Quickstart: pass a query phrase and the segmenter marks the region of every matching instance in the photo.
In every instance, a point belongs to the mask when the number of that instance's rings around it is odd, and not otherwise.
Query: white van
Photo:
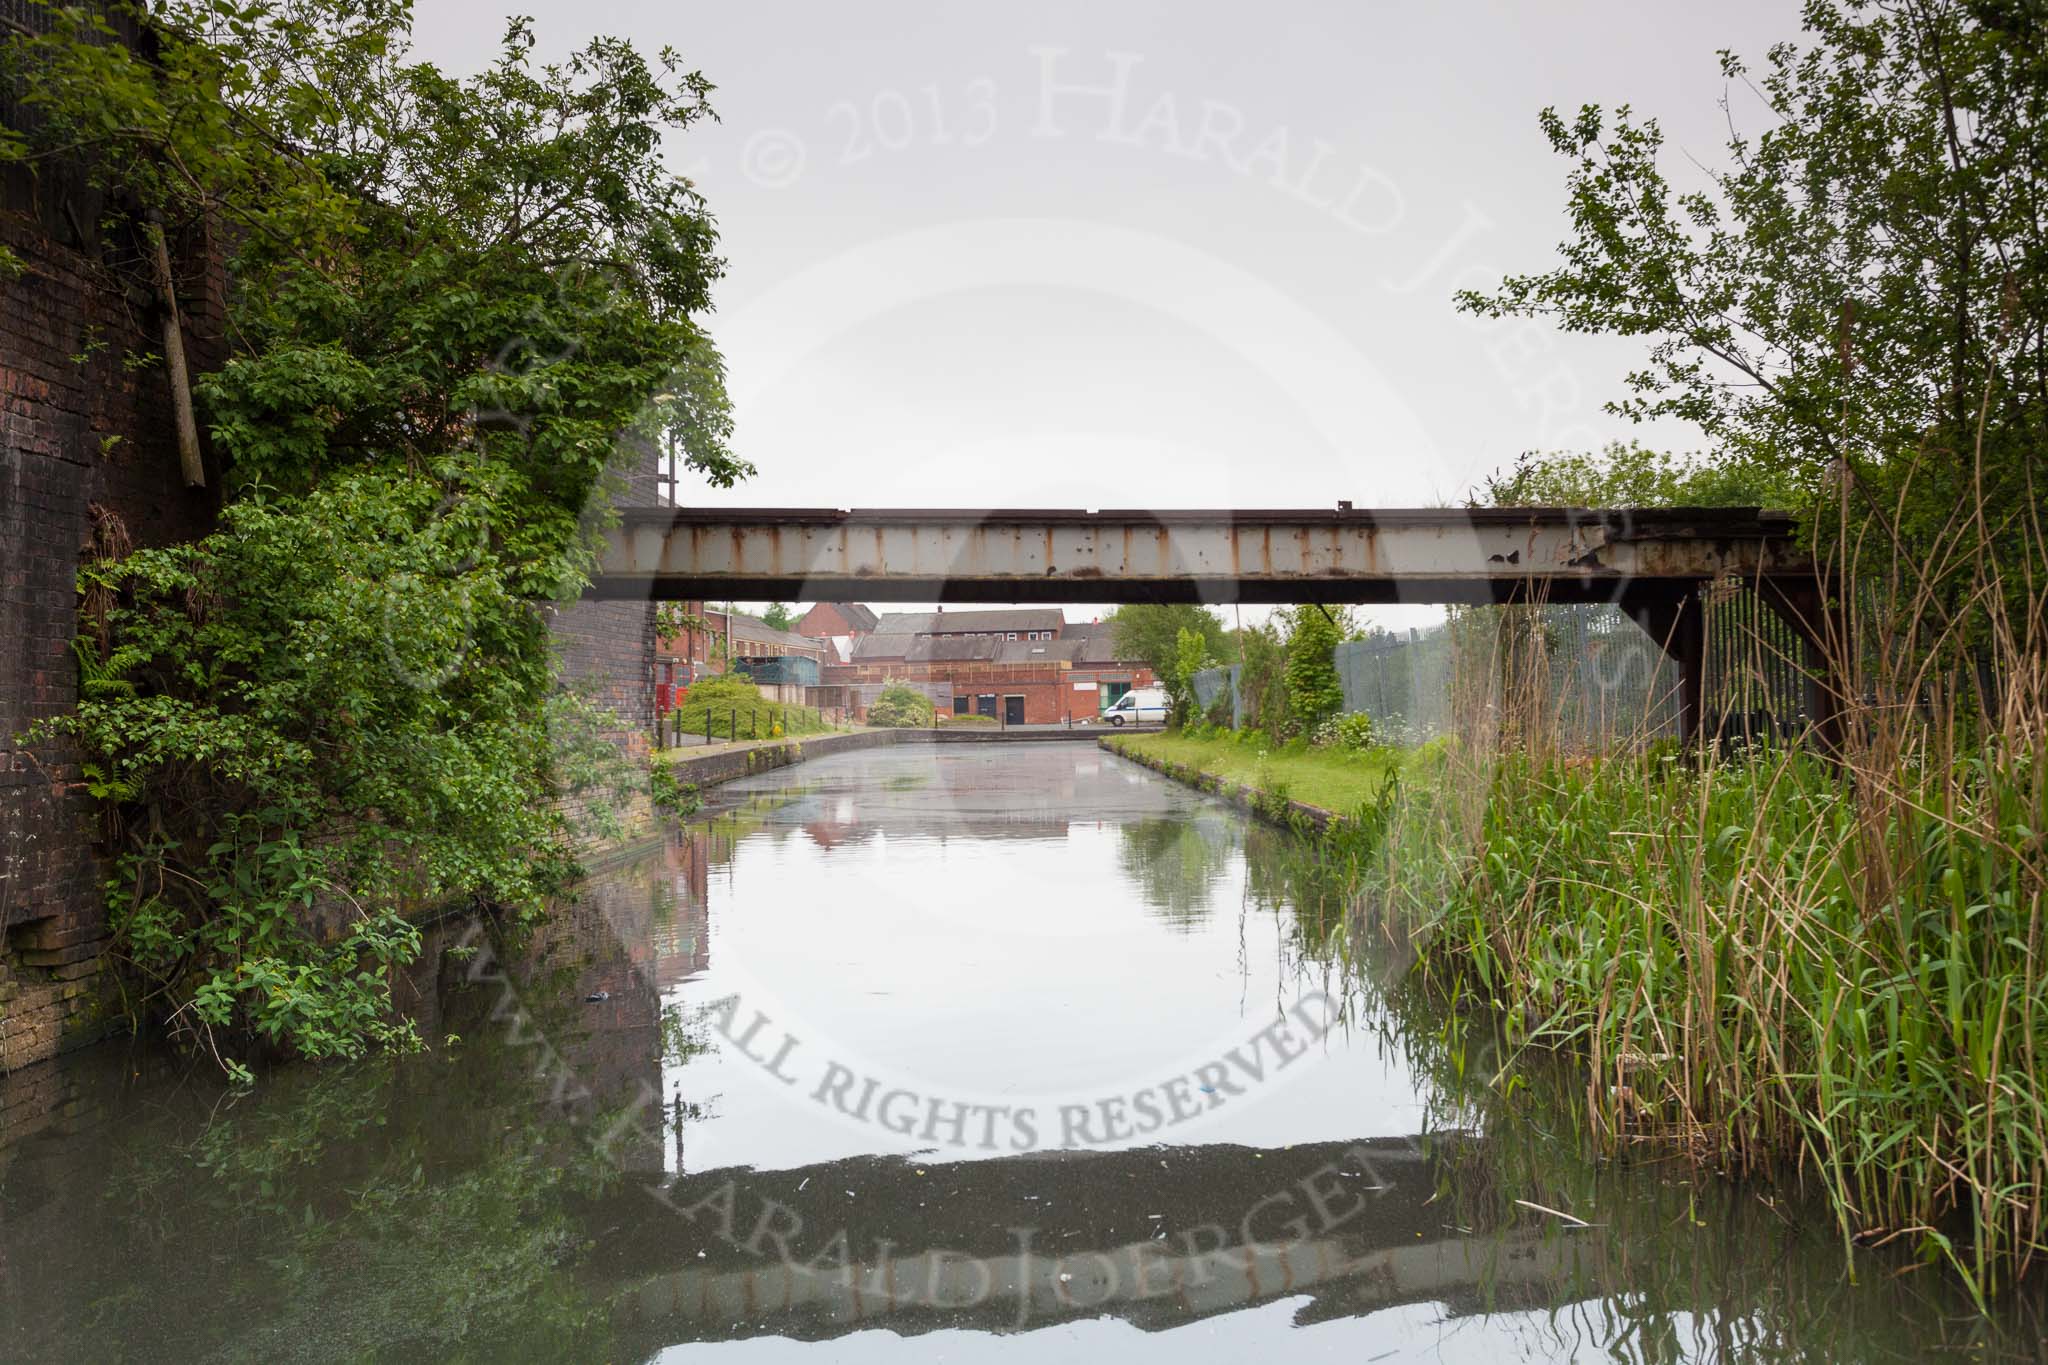
[[[1126,724],[1166,723],[1168,706],[1164,688],[1150,687],[1131,690],[1103,712],[1103,718],[1111,725],[1120,727]]]

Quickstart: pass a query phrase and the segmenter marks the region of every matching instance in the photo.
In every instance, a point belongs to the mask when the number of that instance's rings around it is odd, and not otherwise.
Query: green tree
[[[1657,507],[1702,507],[1751,506],[1785,509],[1801,500],[1800,490],[1779,471],[1775,476],[1757,466],[1719,462],[1653,450],[1634,442],[1613,442],[1597,455],[1580,452],[1524,453],[1511,468],[1489,475],[1472,501],[1478,506]]]
[[[169,1],[143,16],[156,37],[147,58],[104,36],[86,9],[49,9],[50,32],[0,46],[0,78],[17,82],[39,121],[0,139],[0,164],[71,158],[111,191],[137,234],[210,222],[232,229],[231,359],[196,386],[225,487],[221,531],[191,545],[99,557],[83,572],[82,705],[44,728],[77,736],[121,834],[108,905],[121,949],[143,980],[138,1009],[206,1035],[219,1057],[237,1035],[317,1058],[410,1041],[388,1009],[389,969],[416,951],[407,915],[465,900],[530,913],[569,867],[569,834],[554,799],[600,779],[603,747],[564,742],[603,718],[555,693],[542,603],[583,589],[609,494],[663,444],[715,484],[749,472],[729,451],[721,365],[699,324],[720,269],[711,219],[691,186],[665,168],[662,139],[708,116],[708,84],[667,51],[651,64],[626,43],[600,38],[562,62],[535,66],[528,24],[512,22],[496,63],[465,80],[409,58],[409,7],[384,0]],[[347,936],[325,944],[306,925],[314,906],[342,910]],[[111,284],[143,287],[110,255]]]
[[[1239,690],[1243,703],[1245,728],[1262,730],[1275,740],[1293,733],[1286,677],[1286,643],[1280,627],[1285,624],[1285,613],[1275,613],[1275,620],[1246,628],[1237,634],[1242,653],[1242,670],[1239,680]]]
[[[1334,615],[1316,606],[1298,606],[1289,613],[1284,672],[1289,698],[1290,719],[1295,733],[1311,734],[1317,725],[1342,710],[1343,697],[1334,657],[1335,646],[1344,638],[1345,628]]]
[[[768,604],[762,615],[762,619],[766,625],[773,629],[784,631],[793,630],[797,618],[789,605],[781,602],[773,602]]]
[[[1847,506],[1903,568],[1934,574],[1940,595],[1956,600],[1982,565],[1977,554],[1936,555],[1959,532],[1991,561],[2039,567],[2041,489],[2048,486],[2048,219],[2039,210],[2048,152],[2048,14],[2039,5],[1928,0],[1896,5],[1810,0],[1804,11],[1808,42],[1772,47],[1760,72],[1723,53],[1736,118],[1754,95],[1761,133],[1730,132],[1726,161],[1699,191],[1678,191],[1661,169],[1662,137],[1656,121],[1588,105],[1569,117],[1546,108],[1540,122],[1552,147],[1573,163],[1567,181],[1572,230],[1554,270],[1509,278],[1494,294],[1461,293],[1461,306],[1483,314],[1549,316],[1566,329],[1646,338],[1651,351],[1616,411],[1640,418],[1671,415],[1700,425],[1727,462],[1786,476],[1810,508]]]
[[[1178,660],[1179,637],[1182,630],[1192,630],[1201,637],[1211,658],[1234,663],[1236,656],[1234,643],[1217,614],[1210,608],[1192,604],[1128,604],[1114,609],[1103,618],[1110,627],[1118,659],[1143,661],[1163,680],[1171,674]]]
[[[1216,660],[1201,632],[1184,627],[1178,632],[1174,654],[1168,669],[1159,675],[1168,694],[1170,717],[1174,725],[1185,726],[1199,713],[1194,683],[1195,674],[1216,664]]]

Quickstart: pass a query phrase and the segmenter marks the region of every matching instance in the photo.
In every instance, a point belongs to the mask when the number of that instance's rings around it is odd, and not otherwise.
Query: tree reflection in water
[[[1138,818],[1118,825],[1118,869],[1162,922],[1181,932],[1191,932],[1209,918],[1218,885],[1225,877],[1242,845],[1242,826],[1216,811],[1203,811],[1192,817]]]

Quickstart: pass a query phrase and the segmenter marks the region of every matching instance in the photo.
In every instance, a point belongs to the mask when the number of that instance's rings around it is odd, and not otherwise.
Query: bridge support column
[[[1840,612],[1829,604],[1824,584],[1816,577],[1800,576],[1758,578],[1755,586],[1761,600],[1795,630],[1802,644],[1809,720],[1825,753],[1840,754],[1843,741],[1844,691],[1845,681],[1837,664],[1848,650],[1845,623]]]
[[[1681,742],[1689,746],[1699,741],[1702,723],[1705,676],[1705,614],[1701,595],[1702,581],[1682,580],[1632,583],[1622,590],[1620,606],[1676,663],[1679,673],[1679,726]]]

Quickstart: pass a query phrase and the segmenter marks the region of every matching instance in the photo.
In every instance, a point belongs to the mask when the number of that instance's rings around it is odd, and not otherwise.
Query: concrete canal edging
[[[899,731],[872,730],[801,737],[730,748],[703,755],[685,755],[666,760],[677,782],[701,789],[758,773],[793,765],[803,760],[897,743]]]
[[[1208,795],[1213,795],[1255,819],[1298,832],[1324,834],[1347,823],[1346,818],[1320,807],[1289,799],[1281,799],[1244,784],[1227,783],[1219,777],[1188,765],[1127,750],[1114,736],[1099,736],[1098,747]]]
[[[682,755],[666,760],[677,783],[703,789],[741,778],[844,752],[904,744],[999,743],[1003,744],[1088,743],[1098,738],[1093,732],[1074,730],[1001,730],[906,727],[793,738],[730,748],[698,756]]]

